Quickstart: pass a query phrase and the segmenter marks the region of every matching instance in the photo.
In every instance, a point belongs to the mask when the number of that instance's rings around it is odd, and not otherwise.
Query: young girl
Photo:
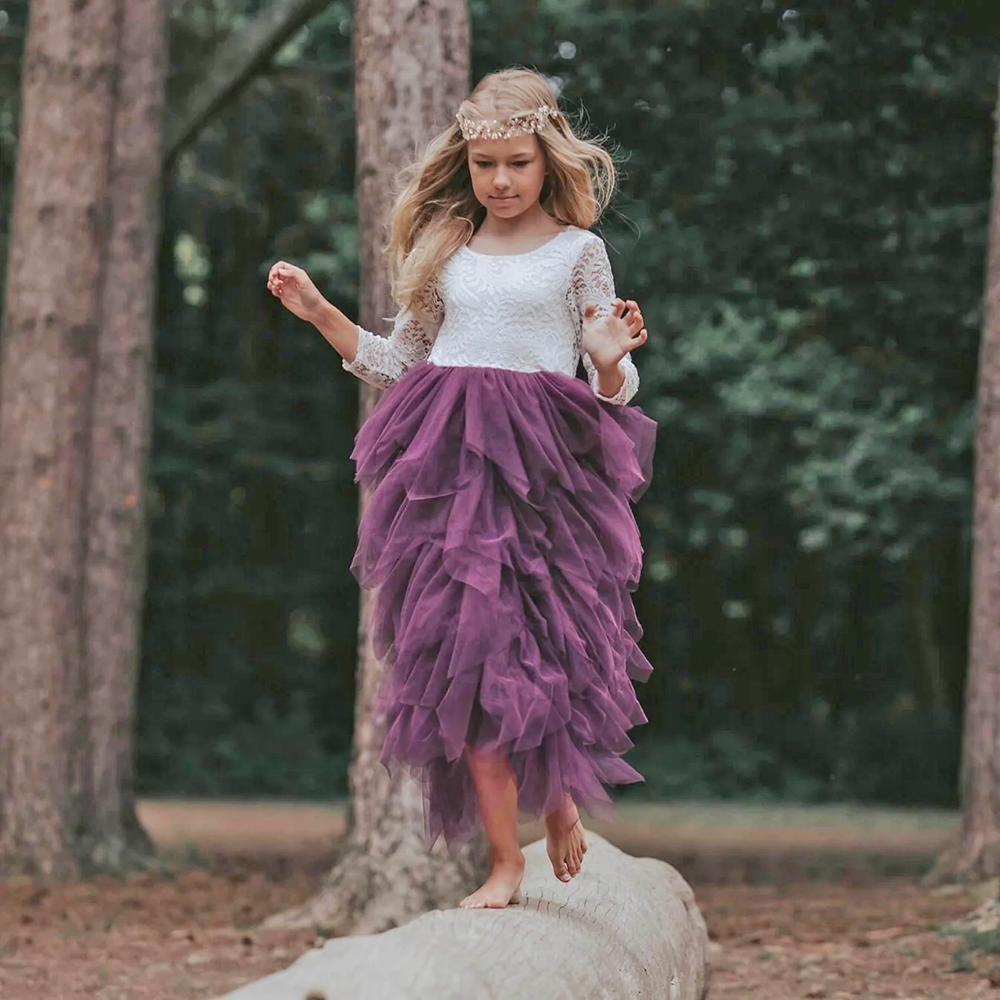
[[[590,230],[614,192],[615,166],[603,147],[575,135],[544,76],[520,68],[488,75],[459,108],[455,124],[436,137],[410,172],[393,209],[388,250],[394,294],[402,308],[387,339],[360,328],[321,296],[303,270],[281,261],[272,266],[267,287],[296,315],[313,323],[342,356],[345,369],[386,391],[364,424],[355,442],[356,478],[372,487],[352,568],[363,586],[378,588],[370,622],[376,654],[388,662],[379,702],[387,727],[381,761],[405,765],[424,781],[427,836],[457,849],[483,825],[491,848],[491,872],[484,885],[460,904],[465,907],[503,907],[518,900],[524,864],[517,832],[518,813],[545,817],[548,851],[556,876],[566,882],[578,873],[586,846],[577,803],[597,812],[611,809],[605,785],[643,780],[621,757],[632,745],[626,730],[646,721],[630,681],[646,679],[652,669],[636,644],[641,633],[630,595],[639,581],[642,548],[630,504],[648,486],[656,424],[629,403],[639,384],[630,353],[648,338],[637,303],[616,298],[604,242]],[[574,376],[582,357],[590,385]]]

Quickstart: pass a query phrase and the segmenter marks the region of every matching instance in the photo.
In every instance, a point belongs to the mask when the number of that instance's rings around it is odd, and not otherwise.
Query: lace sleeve
[[[571,309],[577,329],[577,352],[581,356],[592,390],[598,398],[615,405],[625,405],[637,392],[639,384],[639,375],[630,354],[626,354],[619,364],[624,376],[622,386],[613,397],[602,396],[598,389],[598,373],[589,356],[582,348],[582,317],[586,305],[593,303],[597,308],[597,316],[607,316],[610,312],[610,305],[615,296],[614,279],[604,242],[598,237],[585,243],[575,264],[568,289],[568,296],[571,300]]]
[[[410,310],[401,310],[396,316],[391,334],[386,338],[358,326],[359,338],[357,352],[353,361],[342,360],[342,367],[364,381],[379,388],[386,388],[394,383],[417,362],[426,359],[430,352],[444,313],[444,305],[436,285],[423,296],[421,303],[428,316],[428,320],[423,320]]]

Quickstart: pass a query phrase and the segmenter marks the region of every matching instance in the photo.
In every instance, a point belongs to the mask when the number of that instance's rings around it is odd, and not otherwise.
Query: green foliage
[[[591,126],[618,142],[623,166],[622,196],[604,224],[621,290],[641,301],[652,337],[639,360],[644,383],[637,401],[661,424],[654,485],[639,508],[648,558],[639,600],[647,653],[657,668],[643,697],[655,733],[678,732],[714,760],[713,733],[738,723],[792,769],[804,757],[830,795],[953,802],[965,650],[976,351],[980,324],[1000,17],[984,8],[959,12],[943,3],[829,5],[784,18],[775,6],[719,1],[696,5],[555,4],[531,23],[518,4],[479,29],[477,71],[524,61],[560,79],[568,106],[585,106]],[[826,726],[796,725],[816,702],[828,706]],[[912,720],[891,721],[900,696],[914,701]],[[953,720],[928,739],[919,726],[944,715]],[[881,753],[886,740],[907,766],[896,768]],[[917,639],[916,622],[932,618],[928,641]],[[689,764],[680,768],[698,787],[700,770]],[[916,785],[912,773],[934,777]]]
[[[962,934],[962,943],[953,951],[951,969],[952,973],[973,972],[977,971],[970,957],[975,953],[994,954],[1000,954],[1000,929],[996,928],[982,931],[972,930],[965,930]]]
[[[627,759],[642,773],[645,782],[622,788],[621,797],[651,800],[684,799],[727,799],[768,802],[786,801],[809,802],[865,801],[899,805],[917,804],[946,806],[952,804],[957,766],[958,730],[953,723],[944,724],[914,705],[896,705],[887,711],[881,704],[832,716],[822,700],[793,715],[770,707],[740,729],[728,725],[705,732],[690,726],[670,735],[652,732],[642,733]]]
[[[626,787],[619,793],[623,799],[638,798],[649,800],[690,799],[694,800],[733,799],[756,801],[821,801],[825,796],[826,782],[808,774],[791,762],[781,760],[773,749],[734,729],[718,729],[699,739],[685,736],[643,739],[626,759],[644,775],[644,783]]]
[[[310,710],[305,693],[300,689],[281,712],[270,701],[257,704],[248,718],[234,718],[227,691],[201,687],[201,699],[193,701],[191,691],[174,690],[175,700],[151,716],[148,726],[143,729],[141,768],[145,790],[150,793],[182,790],[187,795],[204,797],[225,796],[321,799],[343,798],[347,793],[348,746],[323,743],[324,723]]]

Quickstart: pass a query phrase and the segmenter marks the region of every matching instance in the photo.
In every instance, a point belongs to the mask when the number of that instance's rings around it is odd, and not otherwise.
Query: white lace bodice
[[[416,362],[424,359],[435,365],[493,367],[521,371],[560,371],[574,377],[581,357],[595,395],[609,403],[626,404],[638,390],[638,373],[629,354],[620,363],[625,380],[615,397],[603,397],[597,389],[597,372],[582,346],[582,311],[592,302],[600,315],[606,315],[615,296],[613,276],[603,240],[590,231],[570,226],[536,250],[514,255],[487,255],[463,247],[446,262],[436,283],[422,303],[432,320],[423,322],[407,310],[399,312],[390,337],[380,337],[360,327],[358,350],[353,362],[343,361],[343,367],[365,381],[383,388],[393,383]]]

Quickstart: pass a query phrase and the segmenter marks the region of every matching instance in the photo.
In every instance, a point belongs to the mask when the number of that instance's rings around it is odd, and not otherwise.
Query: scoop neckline
[[[468,245],[464,245],[461,249],[475,256],[484,258],[507,259],[528,257],[550,246],[567,233],[577,228],[573,226],[567,226],[548,240],[531,250],[521,252],[512,254],[498,254],[486,253],[472,249]]]

